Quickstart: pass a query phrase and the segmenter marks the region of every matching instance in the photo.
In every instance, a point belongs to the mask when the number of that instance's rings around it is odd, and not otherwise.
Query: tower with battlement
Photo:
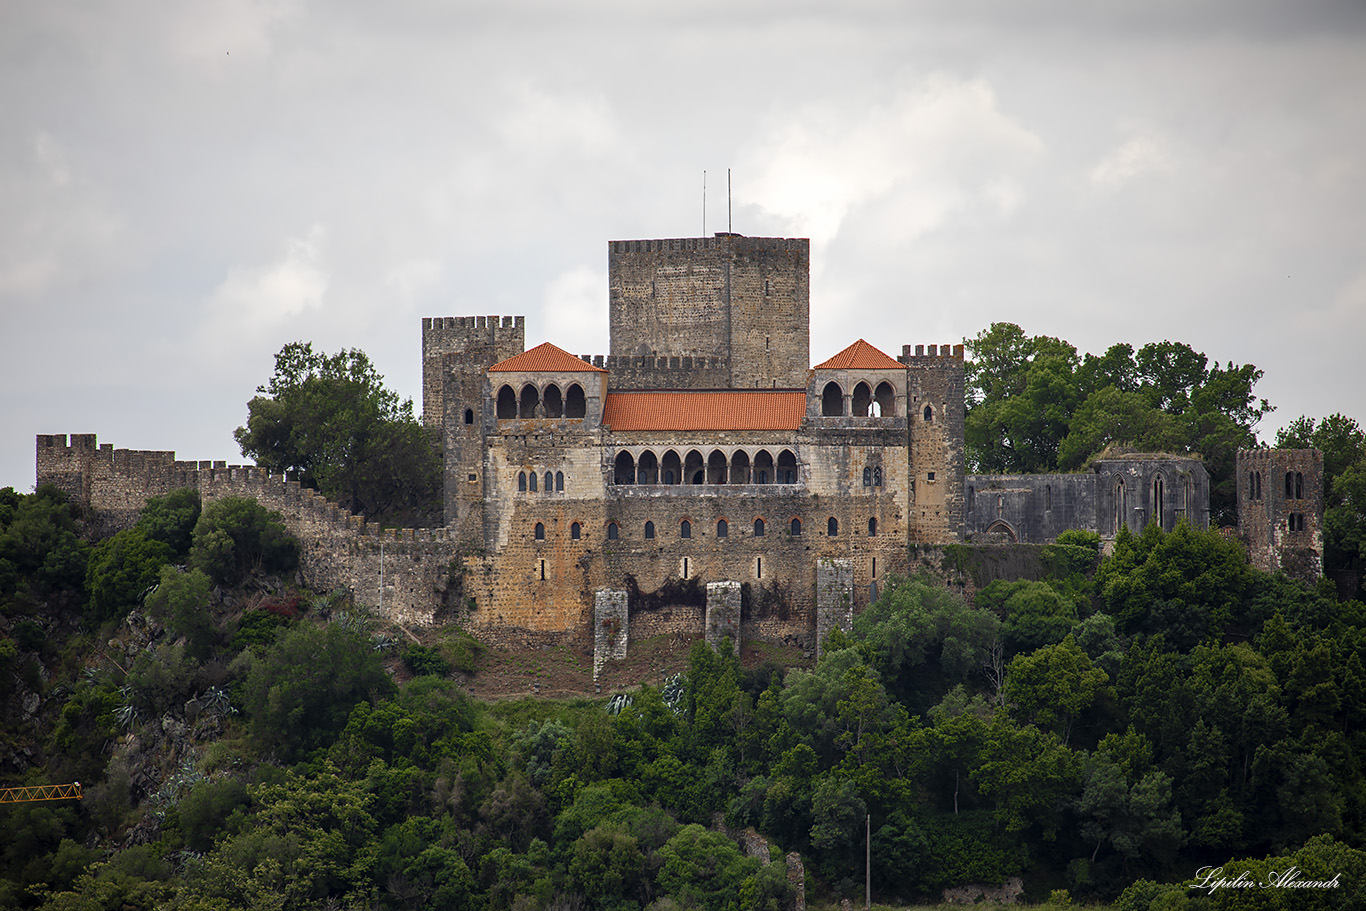
[[[609,294],[610,354],[616,357],[718,357],[725,362],[724,383],[715,375],[698,376],[685,387],[676,386],[681,377],[668,377],[673,388],[804,388],[809,357],[809,243],[808,239],[754,238],[731,234],[718,234],[710,238],[614,241],[609,244]],[[650,372],[638,370],[626,378],[637,388],[660,388]]]
[[[1323,484],[1323,454],[1317,449],[1258,449],[1238,451],[1236,466],[1239,535],[1246,545],[1253,565],[1267,572],[1282,571],[1295,578],[1313,580],[1322,572],[1324,495]]]
[[[965,391],[964,345],[926,346],[904,346],[898,360],[907,366],[907,408],[909,423],[908,457],[911,465],[911,541],[917,544],[931,544],[962,540],[964,535]]]

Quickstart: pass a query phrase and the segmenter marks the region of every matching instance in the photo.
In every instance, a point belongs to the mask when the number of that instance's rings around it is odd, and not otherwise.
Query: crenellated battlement
[[[584,362],[609,370],[609,386],[617,390],[667,388],[723,388],[729,385],[731,363],[729,358],[722,356],[657,355],[579,355]]]
[[[746,246],[775,251],[786,251],[805,254],[809,248],[809,240],[802,238],[783,238],[751,237],[730,233],[720,233],[711,237],[703,237],[609,241],[609,254],[654,253],[685,253],[700,252],[707,253],[727,250],[737,246]]]
[[[915,345],[913,354],[911,345],[907,344],[902,346],[902,353],[896,360],[908,365],[921,365],[938,363],[947,360],[963,361],[965,356],[965,348],[964,344],[950,345],[929,345],[927,354],[925,345]]]

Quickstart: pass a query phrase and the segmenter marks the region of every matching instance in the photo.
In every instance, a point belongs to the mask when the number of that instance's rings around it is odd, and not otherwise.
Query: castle
[[[1000,477],[964,474],[964,345],[903,345],[895,358],[861,338],[809,369],[809,241],[751,237],[726,233],[707,238],[616,241],[609,243],[610,354],[578,357],[548,343],[526,350],[522,316],[422,319],[423,421],[441,429],[444,451],[444,529],[381,530],[291,482],[254,467],[177,461],[174,453],[118,451],[88,435],[37,437],[37,480],[58,484],[115,524],[130,521],[147,497],[189,485],[207,498],[246,494],[279,511],[304,544],[303,572],[318,587],[343,587],[401,622],[420,624],[455,614],[483,635],[549,639],[591,635],[598,661],[623,657],[629,640],[660,633],[705,631],[707,640],[763,638],[813,646],[876,597],[885,577],[910,570],[912,550],[966,540],[1045,543],[1067,528],[1089,529],[1111,539],[1124,525],[1137,532],[1149,523],[1209,525],[1209,478],[1199,458],[1150,454],[1098,460],[1090,474]],[[1303,504],[1292,520],[1282,501],[1264,501],[1255,560],[1276,562],[1285,541],[1320,552],[1318,512]],[[1288,458],[1312,481],[1322,470],[1310,454],[1256,454],[1271,472]]]

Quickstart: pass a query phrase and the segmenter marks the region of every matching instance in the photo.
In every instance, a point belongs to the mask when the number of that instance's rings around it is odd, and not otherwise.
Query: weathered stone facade
[[[1240,450],[1237,455],[1239,535],[1247,547],[1253,565],[1267,572],[1282,571],[1293,577],[1308,580],[1316,578],[1322,572],[1324,495],[1323,454],[1317,449],[1298,450]]]
[[[1182,519],[1203,530],[1209,526],[1209,476],[1199,458],[1147,453],[1135,453],[1096,461],[1090,473],[1018,475],[968,475],[965,481],[967,489],[966,534],[975,543],[1047,543],[1069,528],[1093,531],[1108,539],[1116,536],[1121,524],[1138,534],[1154,520],[1169,531]]]
[[[976,538],[1033,542],[1050,540],[1065,528],[1088,528],[1112,538],[1121,523],[1139,532],[1148,521],[1208,523],[1208,478],[1198,459],[1140,454],[1097,462],[1093,474],[995,478],[964,475],[964,347],[959,345],[905,345],[894,359],[860,339],[826,362],[809,367],[809,242],[723,235],[712,238],[612,242],[609,246],[611,355],[575,356],[547,344],[525,351],[522,316],[448,317],[422,320],[424,421],[441,429],[444,443],[444,528],[383,532],[290,482],[252,467],[176,461],[174,453],[118,451],[89,435],[37,437],[37,480],[58,483],[114,528],[131,523],[147,498],[189,485],[206,497],[251,496],[279,512],[304,545],[302,574],[315,587],[343,587],[406,624],[457,616],[487,639],[512,642],[574,639],[595,650],[595,662],[621,659],[630,640],[663,635],[783,642],[812,649],[874,599],[885,575],[910,571],[911,550]],[[1245,534],[1266,560],[1284,561],[1288,544],[1320,549],[1321,460],[1276,467],[1282,474],[1300,472],[1320,503],[1300,520],[1290,505],[1268,499],[1266,522]]]

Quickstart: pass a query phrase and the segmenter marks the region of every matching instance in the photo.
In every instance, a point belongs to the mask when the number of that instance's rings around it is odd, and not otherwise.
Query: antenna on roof
[[[704,168],[702,175],[702,236],[706,237],[706,172]]]
[[[733,229],[731,221],[731,171],[729,167],[727,170],[727,197],[728,233],[733,233]]]

